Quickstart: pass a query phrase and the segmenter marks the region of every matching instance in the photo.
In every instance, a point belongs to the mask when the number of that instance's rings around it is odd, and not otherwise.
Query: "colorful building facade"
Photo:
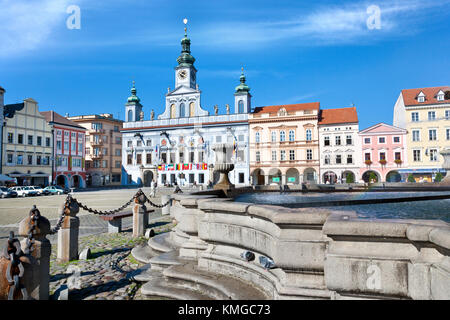
[[[396,127],[384,123],[380,123],[358,132],[362,149],[362,166],[360,169],[360,176],[362,181],[367,182],[392,182],[398,182],[405,181],[407,177],[402,170],[408,168],[407,143],[407,130]]]
[[[417,182],[432,182],[439,171],[445,176],[446,172],[442,167],[445,159],[440,155],[440,151],[446,148],[450,148],[450,86],[443,86],[441,87],[434,87],[402,90],[394,108],[394,125],[406,129],[408,132],[407,139],[409,166],[403,173],[412,175]]]
[[[123,121],[114,118],[112,114],[95,114],[93,115],[84,115],[67,117],[69,120],[84,128],[86,131],[85,147],[86,173],[86,186],[96,186],[121,185],[122,161],[122,135],[120,132],[123,126]]]
[[[307,183],[318,183],[320,174],[319,163],[319,153],[318,120],[320,104],[317,102],[311,103],[258,107],[249,115],[250,159],[251,185],[261,185],[278,184],[278,185]]]
[[[68,188],[86,188],[85,151],[85,128],[82,127],[53,111],[40,112],[46,119],[49,125],[52,127],[54,148],[53,149],[53,156],[55,160],[53,164],[53,184]]]
[[[357,112],[355,107],[349,108],[325,109],[320,111],[318,126],[320,143],[320,182],[330,184],[352,182],[359,182],[360,178],[360,170],[362,162],[361,153],[361,141],[358,136],[359,126]]]

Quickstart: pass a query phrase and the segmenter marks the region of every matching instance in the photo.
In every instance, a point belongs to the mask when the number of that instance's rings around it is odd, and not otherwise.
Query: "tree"
[[[352,173],[348,173],[346,176],[346,183],[354,183],[354,174]]]
[[[435,180],[433,181],[437,182],[441,182],[443,178],[442,174],[439,172],[435,175]]]
[[[412,174],[409,174],[408,179],[407,177],[407,181],[411,183],[415,183],[416,182]]]
[[[373,182],[371,181],[375,182],[379,182],[378,181],[377,175],[373,172],[372,171],[369,175],[369,183]]]

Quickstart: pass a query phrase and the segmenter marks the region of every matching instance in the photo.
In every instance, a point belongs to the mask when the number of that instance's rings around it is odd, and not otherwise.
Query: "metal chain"
[[[171,201],[171,199],[170,199],[165,203],[160,205],[153,203],[147,196],[146,198],[146,202],[147,202],[154,207],[158,208],[162,208],[168,205]]]
[[[66,210],[69,204],[71,197],[69,194],[67,197],[59,219],[55,227],[50,230],[50,234],[56,234],[59,230],[60,229],[66,215]]]
[[[20,280],[23,276],[24,272],[24,268],[20,259],[24,254],[20,247],[20,243],[18,239],[14,237],[14,234],[11,230],[9,237],[8,242],[3,251],[1,255],[9,261],[6,272],[6,279],[10,287],[8,293],[8,300],[13,300],[16,293],[20,291],[22,294],[22,299],[27,301],[28,295],[26,289],[23,285]]]
[[[95,214],[102,215],[109,215],[114,214],[120,212],[130,205],[133,201],[135,198],[135,196],[122,206],[116,209],[107,211],[101,211],[90,208],[83,204],[81,202],[74,198],[71,199],[76,202],[79,206],[81,208],[88,212]]]

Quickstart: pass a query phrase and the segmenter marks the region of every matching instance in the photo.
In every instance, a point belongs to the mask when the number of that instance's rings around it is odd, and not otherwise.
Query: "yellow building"
[[[320,174],[319,167],[318,120],[320,104],[318,102],[300,104],[257,107],[249,116],[250,165],[251,181],[253,185],[287,184],[318,183]]]
[[[45,118],[40,112],[36,101],[30,98],[21,103],[5,105],[5,115],[6,125],[3,129],[3,155],[2,159],[3,173],[13,178],[17,178],[17,185],[27,185],[46,186],[51,183],[52,169],[52,128],[47,122]]]
[[[95,114],[93,115],[85,115],[68,117],[68,119],[87,129],[86,134],[86,148],[85,152],[86,176],[86,182],[87,186],[121,185],[122,161],[122,137],[120,131],[123,125],[123,121],[113,118],[113,114]]]
[[[432,182],[437,172],[441,172],[444,176],[446,171],[442,168],[444,160],[440,153],[443,149],[450,147],[450,86],[443,86],[437,87],[410,89],[402,90],[394,108],[394,126],[400,127],[407,130],[407,147],[409,168],[401,171],[403,173],[412,174],[417,182],[427,181]]]

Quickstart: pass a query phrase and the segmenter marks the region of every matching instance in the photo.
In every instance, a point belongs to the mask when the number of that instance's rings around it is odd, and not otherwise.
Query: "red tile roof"
[[[450,86],[443,86],[441,87],[420,88],[412,89],[408,89],[402,90],[402,94],[405,106],[420,105],[440,104],[445,103],[450,103],[450,100],[447,94],[443,101],[437,101],[437,94],[441,89],[445,93],[450,90]],[[421,92],[425,93],[425,102],[422,103],[418,102],[417,97]]]
[[[66,125],[81,129],[86,130],[85,128],[70,120],[53,111],[43,111],[45,112],[40,112],[46,119],[47,122],[53,122],[57,124]]]
[[[277,113],[281,108],[285,108],[288,113],[303,110],[319,110],[320,108],[320,103],[318,102],[315,102],[311,103],[294,104],[286,105],[278,105],[272,106],[256,107],[253,112],[253,114],[264,113]]]
[[[319,125],[335,124],[344,123],[358,123],[358,118],[357,114],[356,107],[348,107],[350,108],[327,109],[321,110],[319,118]]]

